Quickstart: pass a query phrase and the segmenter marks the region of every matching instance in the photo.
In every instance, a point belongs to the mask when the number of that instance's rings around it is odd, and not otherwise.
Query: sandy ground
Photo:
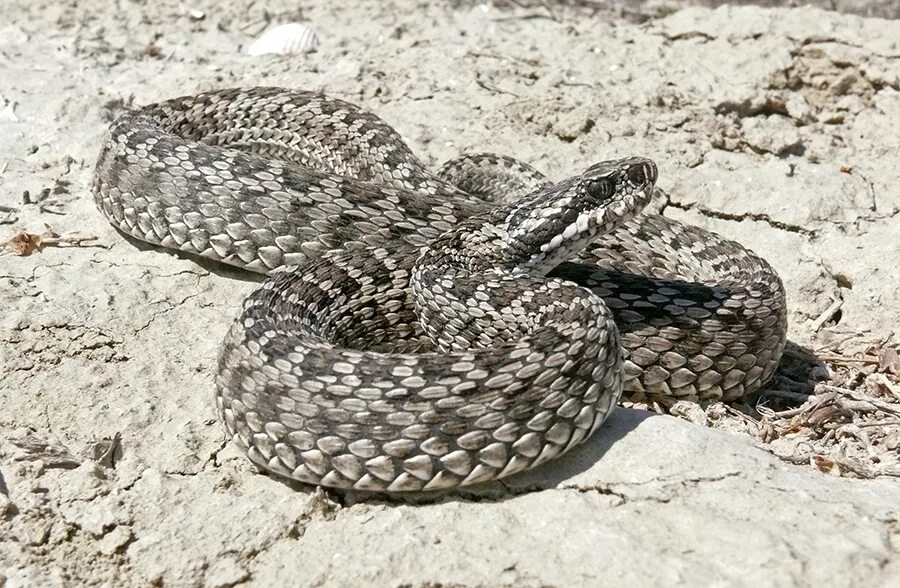
[[[690,8],[641,23],[571,9],[375,1],[299,8],[297,2],[83,2],[5,1],[0,37],[0,240],[8,242],[0,267],[0,586],[167,585],[599,586],[610,585],[896,586],[900,580],[900,486],[896,340],[890,336],[900,323],[900,23],[806,8]],[[668,215],[714,230],[746,244],[774,263],[789,291],[791,353],[771,390],[736,407],[680,405],[671,410],[710,427],[635,409],[620,409],[596,437],[561,460],[526,475],[464,493],[391,500],[310,490],[261,475],[225,440],[212,410],[213,370],[218,346],[243,297],[258,284],[252,276],[129,241],[110,227],[94,207],[88,188],[104,127],[124,108],[194,91],[241,85],[278,85],[319,90],[365,105],[394,125],[428,164],[436,164],[467,149],[509,153],[559,177],[608,157],[642,153],[657,160],[668,199],[655,204]],[[324,38],[317,54],[251,58],[242,51],[270,23],[307,20]]]

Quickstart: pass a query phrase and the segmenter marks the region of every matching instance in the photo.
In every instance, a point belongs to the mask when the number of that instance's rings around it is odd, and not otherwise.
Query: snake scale
[[[229,435],[266,471],[312,484],[384,492],[442,489],[498,479],[553,459],[587,438],[601,425],[624,393],[632,398],[675,397],[734,400],[759,388],[775,371],[785,344],[786,310],[783,285],[771,266],[742,246],[705,230],[641,211],[654,193],[658,170],[651,160],[635,157],[601,162],[570,178],[555,183],[524,163],[491,154],[464,155],[430,173],[395,131],[375,115],[346,102],[315,93],[272,88],[219,90],[173,99],[125,113],[111,125],[96,168],[93,191],[97,206],[116,228],[140,240],[268,274],[225,337],[216,376],[216,409]]]

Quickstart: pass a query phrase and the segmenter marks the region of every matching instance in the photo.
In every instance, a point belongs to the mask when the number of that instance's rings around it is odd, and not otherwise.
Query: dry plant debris
[[[45,224],[45,231],[39,234],[20,231],[2,245],[6,252],[18,256],[26,256],[45,247],[54,246],[59,247],[78,246],[102,246],[91,242],[98,240],[96,236],[81,235],[61,236]]]

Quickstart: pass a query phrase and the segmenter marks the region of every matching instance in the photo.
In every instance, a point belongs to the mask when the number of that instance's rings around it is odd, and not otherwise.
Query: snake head
[[[652,160],[640,157],[633,157],[624,159],[606,161],[595,164],[580,175],[580,184],[584,191],[583,208],[587,210],[594,206],[613,199],[627,199],[633,196],[637,207],[641,207],[648,202],[658,175],[657,168]]]
[[[657,168],[652,160],[640,156],[597,163],[579,175],[539,189],[511,208],[505,219],[505,231],[510,252],[516,257],[515,269],[525,273],[545,275],[560,263],[573,257],[589,243],[635,215],[650,201],[657,177]]]

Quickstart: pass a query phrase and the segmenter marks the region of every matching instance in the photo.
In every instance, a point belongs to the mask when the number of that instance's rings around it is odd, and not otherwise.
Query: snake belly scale
[[[651,160],[635,157],[601,162],[566,180],[555,183],[524,163],[491,154],[462,155],[434,173],[428,171],[394,130],[377,116],[346,102],[315,93],[274,88],[239,88],[176,98],[124,114],[111,125],[96,168],[93,191],[97,206],[116,228],[140,240],[268,274],[225,337],[216,378],[216,407],[226,430],[256,464],[273,473],[312,484],[384,492],[443,489],[501,478],[553,459],[589,437],[603,423],[623,393],[633,398],[661,396],[732,400],[757,390],[775,371],[785,344],[786,310],[783,284],[769,264],[742,246],[705,230],[641,211],[654,193],[658,170]]]

